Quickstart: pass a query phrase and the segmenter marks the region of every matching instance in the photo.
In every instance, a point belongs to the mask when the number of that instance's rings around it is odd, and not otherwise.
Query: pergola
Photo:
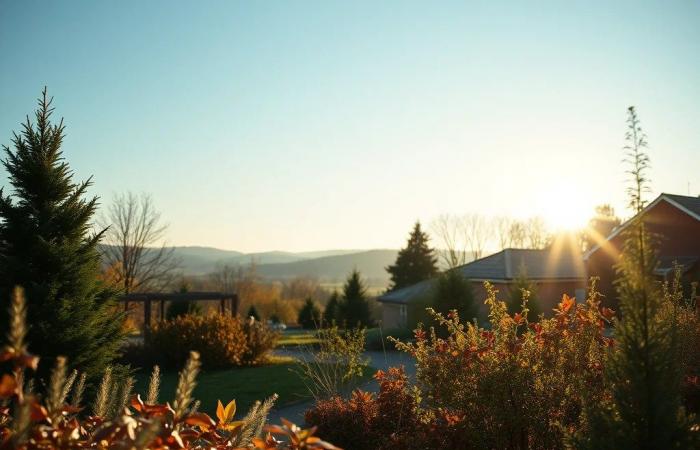
[[[204,301],[219,300],[219,310],[221,314],[225,313],[228,306],[232,316],[236,316],[237,314],[239,300],[237,294],[218,292],[197,292],[175,293],[160,293],[147,292],[143,293],[133,293],[122,296],[119,300],[127,304],[130,302],[142,302],[144,305],[144,334],[150,330],[152,306],[152,302],[159,302],[160,313],[161,321],[165,314],[165,302]]]

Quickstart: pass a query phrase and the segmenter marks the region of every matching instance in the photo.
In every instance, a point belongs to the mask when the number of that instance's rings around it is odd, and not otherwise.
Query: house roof
[[[545,250],[525,249],[506,249],[486,257],[471,262],[453,269],[460,272],[464,277],[474,281],[503,281],[508,282],[518,277],[523,269],[528,279],[536,281],[553,280],[585,279],[585,269],[580,252],[572,247],[554,244],[551,248]],[[379,297],[378,301],[383,302],[404,304],[428,294],[436,282],[433,278],[404,288],[389,292]]]
[[[640,212],[632,218],[613,230],[611,234],[605,238],[607,242],[618,235],[631,224],[635,217],[645,214],[663,200],[664,201],[677,208],[696,220],[700,221],[700,197],[686,196],[674,194],[663,193],[650,203]],[[597,244],[584,254],[584,259],[588,259],[591,255],[601,248],[601,244]]]

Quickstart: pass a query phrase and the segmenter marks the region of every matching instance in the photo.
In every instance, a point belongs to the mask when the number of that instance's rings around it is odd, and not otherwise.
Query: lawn
[[[282,335],[278,343],[279,348],[280,347],[316,346],[320,341],[315,330],[286,330]]]
[[[281,358],[272,364],[256,367],[248,367],[219,370],[203,370],[198,377],[198,382],[193,397],[201,401],[200,410],[213,416],[219,398],[224,404],[232,399],[236,399],[238,412],[237,417],[244,415],[256,400],[262,400],[276,393],[280,396],[276,403],[277,408],[302,401],[309,400],[311,396],[302,379],[295,370],[300,367],[293,359]],[[178,378],[177,371],[162,372],[160,395],[158,399],[162,402],[173,400]],[[139,371],[136,375],[136,382],[135,391],[144,396],[148,389],[150,371]],[[363,378],[367,381],[375,371],[372,367],[365,371]]]

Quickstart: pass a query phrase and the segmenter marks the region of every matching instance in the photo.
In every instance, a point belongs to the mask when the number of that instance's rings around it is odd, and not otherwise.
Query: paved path
[[[391,367],[404,366],[407,374],[411,377],[415,376],[415,367],[414,360],[407,353],[396,351],[385,352],[375,351],[369,351],[364,353],[365,357],[370,359],[369,365],[379,370],[386,370]],[[279,419],[283,417],[301,426],[304,424],[304,413],[313,406],[313,401],[307,401],[273,410],[272,410],[268,418],[268,423],[279,423]],[[296,350],[279,349],[274,353],[281,356],[289,356],[301,359],[308,359],[310,354]],[[360,386],[364,391],[374,392],[378,392],[378,383],[373,379]]]

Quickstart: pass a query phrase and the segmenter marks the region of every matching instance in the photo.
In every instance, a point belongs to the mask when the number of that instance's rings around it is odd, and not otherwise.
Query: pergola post
[[[235,317],[237,315],[238,311],[238,296],[237,294],[233,294],[230,300],[231,300],[231,315]]]
[[[144,334],[148,334],[150,330],[151,318],[151,301],[150,297],[147,297],[144,302]]]
[[[165,319],[165,300],[160,300],[160,322],[163,322]]]

